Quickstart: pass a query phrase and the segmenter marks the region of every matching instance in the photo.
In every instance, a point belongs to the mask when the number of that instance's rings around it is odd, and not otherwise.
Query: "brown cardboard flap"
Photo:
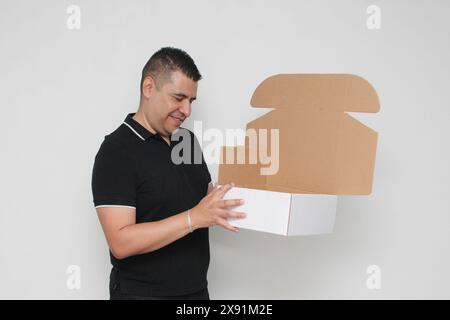
[[[258,186],[257,189],[264,189],[264,186],[266,186],[266,176],[259,174],[259,164],[233,164],[225,165],[226,161],[230,161],[230,155],[233,154],[232,158],[236,161],[238,152],[244,150],[247,160],[249,156],[248,146],[228,147],[226,146],[221,148],[221,158],[224,162],[219,165],[219,183],[224,184],[233,182],[237,184],[236,185],[244,187],[244,185],[248,187],[251,186]]]
[[[367,194],[371,192],[377,141],[377,133],[344,112],[346,111],[363,112],[376,112],[380,109],[378,97],[372,86],[363,78],[347,74],[289,74],[269,77],[258,86],[252,97],[251,104],[255,107],[269,107],[273,110],[248,123],[247,129],[265,130],[279,129],[279,166],[276,174],[262,175],[260,170],[268,165],[259,161],[255,164],[248,163],[249,155],[257,147],[257,153],[272,154],[269,142],[264,146],[253,144],[246,138],[245,146],[222,148],[222,154],[245,150],[246,164],[238,164],[225,161],[219,165],[219,184],[234,182],[237,186],[251,188],[276,191],[298,193],[339,194]]]
[[[348,74],[278,74],[270,77],[263,81],[256,89],[251,99],[251,106],[255,107],[286,108],[323,108],[329,110],[355,112],[360,112],[375,113],[379,111],[379,100],[376,92],[369,82],[359,76]]]

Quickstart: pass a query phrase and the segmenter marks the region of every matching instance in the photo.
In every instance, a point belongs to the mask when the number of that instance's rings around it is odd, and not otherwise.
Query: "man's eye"
[[[184,99],[178,97],[174,97],[176,101],[180,102]]]

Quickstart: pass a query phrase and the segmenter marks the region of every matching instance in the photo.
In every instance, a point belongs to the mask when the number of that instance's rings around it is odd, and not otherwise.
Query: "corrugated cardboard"
[[[251,99],[251,107],[275,109],[247,124],[247,129],[279,129],[279,171],[273,175],[261,175],[261,169],[265,166],[259,162],[255,164],[226,164],[226,157],[229,152],[235,153],[238,148],[245,148],[246,159],[256,145],[250,145],[247,137],[244,146],[222,148],[222,162],[219,167],[219,184],[234,182],[238,187],[266,191],[262,193],[233,192],[228,194],[227,198],[247,195],[246,206],[254,206],[254,201],[262,204],[261,208],[247,213],[247,222],[235,220],[235,225],[250,229],[288,235],[295,234],[313,234],[331,232],[334,218],[329,216],[330,208],[336,209],[336,201],[330,201],[328,195],[353,195],[366,195],[371,193],[377,141],[377,133],[345,112],[365,112],[374,113],[379,111],[379,99],[373,87],[364,79],[358,76],[347,74],[285,74],[269,77],[258,86]],[[298,227],[294,228],[287,222],[282,233],[262,228],[265,212],[281,220],[286,211],[291,222],[295,220]],[[307,211],[315,211],[311,206],[302,208],[301,201],[292,199],[306,199],[307,194],[312,194],[317,208],[329,219],[327,223],[314,224],[313,217]],[[263,208],[269,208],[268,192],[286,193],[289,200],[289,209],[276,210],[272,207],[270,212]],[[311,229],[304,229],[308,219]],[[323,198],[323,206],[316,200]],[[317,212],[318,221],[322,219]]]

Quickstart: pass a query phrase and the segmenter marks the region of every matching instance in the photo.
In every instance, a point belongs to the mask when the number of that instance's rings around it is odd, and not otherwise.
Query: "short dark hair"
[[[180,49],[171,47],[163,47],[152,55],[145,65],[142,71],[142,75],[140,85],[140,90],[142,95],[142,87],[144,79],[149,75],[151,75],[155,82],[157,89],[161,88],[163,84],[167,82],[170,78],[171,73],[175,71],[181,71],[186,76],[195,82],[200,81],[202,77],[192,58],[184,51]]]

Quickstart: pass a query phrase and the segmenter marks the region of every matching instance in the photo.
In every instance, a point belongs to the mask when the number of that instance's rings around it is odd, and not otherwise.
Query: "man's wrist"
[[[187,211],[187,215],[188,227],[191,234],[194,231],[192,222],[190,213],[190,209],[188,209]]]
[[[198,217],[198,212],[196,208],[195,207],[189,210],[188,210],[192,227],[193,231],[194,230],[201,228],[201,226]]]

